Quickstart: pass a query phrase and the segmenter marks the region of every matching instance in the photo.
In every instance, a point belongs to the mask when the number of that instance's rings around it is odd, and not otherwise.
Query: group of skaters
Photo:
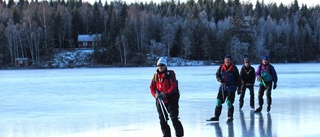
[[[214,116],[206,121],[218,121],[221,114],[222,108],[222,104],[226,102],[228,110],[227,115],[228,117],[227,122],[233,122],[234,106],[234,102],[236,94],[240,95],[239,104],[239,109],[242,109],[244,102],[244,98],[246,89],[249,89],[250,93],[250,106],[254,112],[261,112],[264,103],[263,96],[266,91],[267,103],[267,111],[268,113],[271,109],[272,100],[271,95],[271,90],[276,89],[277,85],[277,74],[273,66],[269,62],[269,57],[266,55],[262,56],[262,63],[258,67],[256,71],[251,65],[249,59],[247,58],[244,59],[244,64],[241,69],[239,74],[239,70],[235,64],[233,64],[232,59],[230,55],[226,55],[224,58],[224,62],[218,69],[216,73],[216,80],[220,83],[219,90],[217,96],[216,104],[214,112]],[[170,128],[167,122],[170,116],[173,126],[175,130],[175,135],[178,137],[182,137],[184,134],[183,127],[179,119],[179,99],[180,95],[178,87],[178,82],[175,75],[174,70],[167,70],[167,62],[162,56],[157,62],[157,68],[156,72],[153,77],[150,85],[150,89],[151,93],[156,100],[156,104],[157,110],[159,116],[161,129],[164,137],[171,137],[171,133]],[[256,79],[259,83],[258,99],[258,103],[259,107],[255,108],[254,95],[254,86]]]

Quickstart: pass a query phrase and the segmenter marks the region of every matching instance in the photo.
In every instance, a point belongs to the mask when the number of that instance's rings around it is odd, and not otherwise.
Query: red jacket
[[[166,70],[165,72],[159,72],[157,69],[157,71],[154,75],[151,81],[150,88],[151,93],[154,98],[156,94],[156,89],[159,93],[159,94],[163,92],[165,93],[166,97],[164,100],[164,103],[167,103],[170,98],[174,93],[178,92],[177,89],[177,82],[176,77],[174,71],[170,70]]]

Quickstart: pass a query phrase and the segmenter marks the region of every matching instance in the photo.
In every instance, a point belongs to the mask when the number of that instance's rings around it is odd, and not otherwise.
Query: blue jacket
[[[235,65],[231,64],[231,65],[227,67],[227,66],[223,64],[218,69],[216,73],[216,79],[222,83],[224,83],[231,91],[235,91],[238,87],[239,90],[241,86],[241,82],[238,68]]]

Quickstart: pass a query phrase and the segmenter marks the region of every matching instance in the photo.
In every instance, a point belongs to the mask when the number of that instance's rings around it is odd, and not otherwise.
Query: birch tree
[[[80,15],[82,15],[82,18],[85,29],[85,33],[87,34],[89,33],[90,21],[92,17],[92,11],[90,7],[89,3],[82,3],[82,4],[79,11],[80,11]]]
[[[10,54],[11,63],[12,65],[15,59],[16,58],[24,58],[25,56],[24,48],[22,44],[21,38],[21,34],[19,30],[21,30],[18,25],[14,25],[12,20],[10,20],[7,25],[7,28],[5,30],[5,34],[7,38],[8,43],[7,46],[9,50]]]
[[[52,27],[51,22],[53,22],[54,21],[50,18],[52,13],[52,8],[47,4],[49,3],[41,3],[39,4],[38,15],[39,19],[41,24],[39,25],[42,26],[44,33],[44,44],[45,52],[48,53],[49,47],[49,43],[50,43],[54,42],[49,38],[53,37],[52,34]]]
[[[35,38],[36,32],[35,33],[35,28],[37,28],[37,24],[34,22],[33,17],[35,17],[36,11],[36,7],[33,7],[36,5],[30,5],[29,8],[23,11],[24,18],[23,19],[24,24],[23,25],[24,33],[26,37],[26,39],[27,45],[30,51],[31,59],[33,64],[36,64],[36,53],[35,55],[37,49],[35,47],[39,46],[34,44],[36,44]]]
[[[69,42],[71,33],[71,21],[72,17],[70,13],[67,9],[67,8],[59,4],[57,7],[56,15],[55,26],[57,30],[56,31],[56,35],[58,40],[58,44],[60,48],[66,48],[65,42]]]
[[[172,47],[174,41],[175,35],[175,30],[174,28],[169,21],[169,20],[167,17],[164,22],[162,34],[162,38],[161,38],[163,43],[165,44],[167,48],[166,47],[167,51],[167,55],[169,58],[170,54],[170,50]]]

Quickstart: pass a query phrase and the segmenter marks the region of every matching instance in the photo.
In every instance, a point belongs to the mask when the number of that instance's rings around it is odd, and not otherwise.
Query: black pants
[[[228,87],[226,87],[220,86],[219,89],[218,96],[217,94],[217,99],[219,99],[223,105],[224,102],[229,100],[231,103],[233,107],[234,100],[235,98],[235,88],[231,88],[234,89],[234,90],[229,90]]]
[[[169,113],[171,121],[172,121],[174,129],[175,129],[175,133],[177,137],[180,137],[184,135],[184,132],[183,127],[180,121],[179,120],[179,103],[178,105],[179,99],[174,99],[172,100],[168,100],[170,101],[166,103],[165,106],[167,109]],[[168,118],[168,115],[164,109],[163,107],[163,110],[165,114],[165,116],[163,116],[163,114],[162,110],[160,106],[160,103],[157,101],[156,103],[157,111],[159,115],[160,123],[162,132],[164,137],[171,137],[171,134],[170,127],[167,122]],[[165,117],[166,119],[163,118]]]
[[[220,116],[222,107],[222,105],[225,101],[227,103],[228,111],[227,115],[229,116],[227,117],[233,118],[234,111],[234,107],[233,105],[235,98],[235,88],[236,90],[235,86],[231,86],[227,87],[223,86],[221,86],[220,85],[218,94],[217,97],[218,102],[220,99],[221,103],[220,101],[221,104],[220,105],[217,101],[215,112],[215,116],[218,117]]]
[[[265,88],[265,86],[260,84],[259,86],[258,97],[259,105],[261,108],[264,103],[263,98],[263,96],[265,91],[266,91],[267,103],[267,104],[269,107],[272,103],[271,92],[273,83],[272,85],[272,81],[270,82],[265,82],[266,86]]]
[[[254,107],[254,89],[253,85],[249,86],[243,85],[242,84],[241,91],[239,102],[243,104],[244,100],[245,94],[246,89],[248,88],[250,92],[250,106],[253,107]]]

